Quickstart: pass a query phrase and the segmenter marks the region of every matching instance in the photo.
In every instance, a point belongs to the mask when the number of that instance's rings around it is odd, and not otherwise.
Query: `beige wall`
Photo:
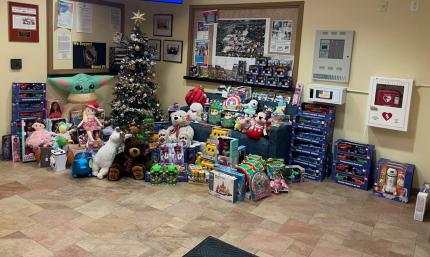
[[[390,76],[415,79],[416,85],[430,85],[430,52],[427,47],[430,37],[428,31],[430,12],[430,1],[420,1],[420,9],[417,13],[409,12],[409,0],[389,0],[388,12],[378,12],[378,1],[372,0],[305,0],[305,5],[299,73],[299,80],[308,85],[311,81],[315,29],[335,29],[352,30],[356,31],[353,53],[349,89],[368,92],[369,79],[371,75]],[[430,87],[415,87],[413,96],[409,128],[407,133],[390,131],[385,129],[367,128],[365,121],[368,95],[348,93],[346,105],[338,109],[336,122],[337,122],[335,137],[376,144],[378,158],[383,157],[395,160],[414,163],[418,166],[414,184],[415,188],[424,181],[430,181],[430,159],[428,154],[430,150],[430,140],[426,133],[430,124],[430,120],[424,112],[430,110]],[[37,51],[33,44],[8,43],[6,30],[0,30],[0,38],[1,42],[0,53],[2,57],[0,83],[6,93],[0,95],[0,135],[9,131],[10,109],[10,83],[14,80],[43,81],[46,76],[45,8],[44,1],[39,0],[41,12],[41,43],[37,44]],[[137,0],[116,1],[126,3],[126,18],[138,7],[147,13],[146,33],[152,37],[152,13],[174,13],[174,30],[172,39],[184,41],[184,61],[187,57],[188,21],[188,4],[228,4],[234,1],[222,0],[185,0],[185,5],[173,5],[150,3]],[[195,84],[186,82],[182,78],[187,70],[186,64],[161,63],[157,64],[158,80],[160,85],[159,96],[164,107],[175,101],[184,102],[183,95]],[[9,59],[13,56],[22,57],[24,62],[24,69],[20,72],[10,72],[8,66]],[[6,1],[0,1],[0,26],[5,27],[7,23],[6,14]],[[99,92],[106,104],[111,96],[111,88],[105,88]],[[235,0],[234,3],[261,2],[263,0]],[[127,19],[126,27],[129,31],[130,23]],[[2,71],[6,71],[5,77]],[[272,2],[277,0],[267,0]]]

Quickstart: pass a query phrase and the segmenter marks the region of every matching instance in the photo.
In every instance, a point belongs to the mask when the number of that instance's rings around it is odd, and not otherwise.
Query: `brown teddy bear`
[[[108,175],[108,180],[113,181],[118,181],[121,177],[126,176],[130,176],[137,180],[143,180],[147,167],[150,167],[151,158],[148,158],[148,147],[144,142],[133,137],[130,137],[125,140],[124,152],[117,154],[109,170]]]

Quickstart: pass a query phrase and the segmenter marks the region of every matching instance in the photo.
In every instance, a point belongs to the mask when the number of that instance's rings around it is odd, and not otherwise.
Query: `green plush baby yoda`
[[[70,111],[81,110],[86,103],[96,101],[97,99],[94,91],[104,85],[113,78],[113,76],[105,75],[96,75],[78,74],[71,77],[64,77],[48,78],[48,82],[52,85],[60,89],[69,93],[67,100],[67,104],[63,108],[63,117],[68,117]]]

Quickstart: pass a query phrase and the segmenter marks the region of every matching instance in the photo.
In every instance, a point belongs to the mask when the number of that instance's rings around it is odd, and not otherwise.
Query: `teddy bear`
[[[93,163],[92,171],[92,175],[97,177],[99,179],[103,179],[107,175],[110,168],[114,159],[117,154],[119,149],[124,142],[124,134],[117,126],[109,138],[108,142],[100,148],[95,157]]]
[[[190,123],[190,116],[184,111],[180,110],[175,112],[174,112],[170,115],[171,119],[172,126],[170,126],[167,130],[167,143],[175,143],[179,142],[179,135],[181,134],[185,134],[187,135],[189,140],[192,140],[194,136],[194,132],[193,128],[189,125]]]
[[[234,129],[243,133],[246,133],[251,126],[251,118],[247,117],[238,117],[237,119],[236,117],[236,122],[234,128]]]
[[[248,103],[244,105],[244,109],[243,111],[247,117],[252,117],[256,114],[258,107],[258,101],[254,99],[253,99],[248,102]]]
[[[203,107],[201,103],[195,102],[196,103],[192,103],[189,108],[189,111],[187,112],[190,117],[190,118],[192,121],[196,121],[198,122],[202,121]]]
[[[251,121],[251,126],[248,130],[247,133],[248,137],[254,139],[259,140],[263,135],[266,136],[267,136],[267,117],[266,113],[262,112],[259,112],[255,118]]]
[[[107,177],[111,181],[118,181],[121,177],[126,176],[130,176],[137,180],[144,180],[145,170],[151,166],[151,159],[148,155],[148,146],[142,141],[134,137],[128,137],[125,141],[124,151],[116,155],[111,166],[110,166]]]
[[[158,141],[159,145],[163,145],[163,144],[167,143],[167,130],[165,129],[161,129],[158,133]]]

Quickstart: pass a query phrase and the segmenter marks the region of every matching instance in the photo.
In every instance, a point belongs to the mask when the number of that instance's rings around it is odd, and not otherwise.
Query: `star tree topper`
[[[145,13],[141,12],[140,11],[139,9],[137,12],[133,12],[133,16],[132,16],[131,20],[133,20],[136,25],[138,25],[142,23],[146,20],[144,17]]]

